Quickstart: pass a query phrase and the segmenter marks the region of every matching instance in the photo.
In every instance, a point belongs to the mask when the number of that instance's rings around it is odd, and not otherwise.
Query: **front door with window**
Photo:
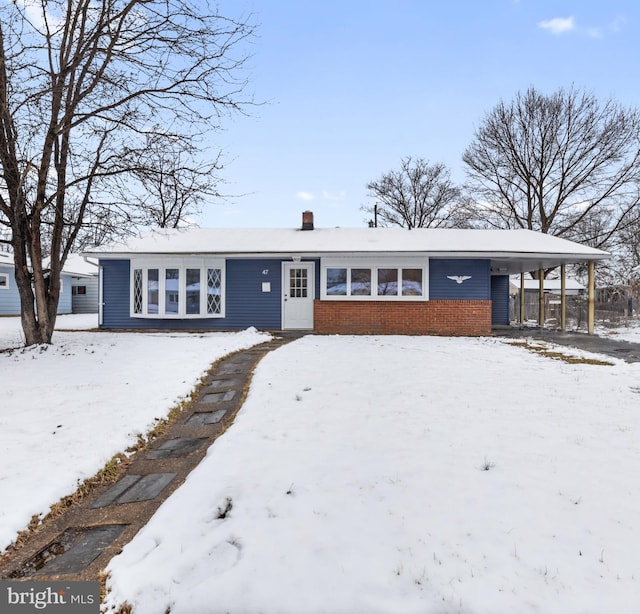
[[[314,263],[283,263],[283,280],[282,329],[313,329],[313,322],[314,278]]]

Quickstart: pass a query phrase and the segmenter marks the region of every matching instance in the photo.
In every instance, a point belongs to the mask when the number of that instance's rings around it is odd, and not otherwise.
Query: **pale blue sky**
[[[219,0],[221,14],[237,17],[252,14],[258,33],[247,49],[252,55],[248,65],[249,89],[264,105],[250,111],[252,116],[223,121],[225,129],[212,140],[225,150],[225,192],[246,195],[233,199],[233,204],[209,204],[199,222],[203,226],[234,227],[297,227],[304,209],[314,210],[317,227],[364,226],[366,215],[359,207],[371,203],[365,184],[399,165],[401,158],[409,155],[447,164],[458,183],[465,178],[461,157],[482,117],[502,99],[510,101],[517,91],[533,86],[547,93],[571,84],[590,91],[603,100],[611,96],[627,105],[640,106],[638,75],[640,28],[640,7],[636,0],[436,0],[317,0]]]

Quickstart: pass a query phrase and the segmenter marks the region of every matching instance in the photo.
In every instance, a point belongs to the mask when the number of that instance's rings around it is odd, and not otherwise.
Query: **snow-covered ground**
[[[570,364],[537,355],[499,339],[307,336],[271,353],[258,366],[248,398],[232,427],[211,447],[206,458],[111,565],[105,610],[111,612],[125,601],[135,605],[134,614],[165,612],[194,614],[239,613],[352,614],[367,613],[635,612],[640,610],[640,526],[640,366],[608,358],[614,366]],[[219,355],[266,339],[256,331],[228,334],[59,332],[52,347],[0,353],[0,544],[7,545],[25,525],[128,445],[191,390],[198,378]],[[0,349],[21,343],[18,319],[0,317]],[[78,329],[95,327],[95,316],[61,316],[58,328]]]
[[[629,341],[635,343],[640,343],[640,320],[630,320],[626,326],[606,327],[598,326],[596,329],[596,334],[613,339]]]
[[[306,337],[272,352],[258,366],[248,398],[234,425],[209,450],[207,457],[109,567],[107,610],[128,601],[136,613],[207,614],[225,613],[330,614],[388,613],[635,612],[640,611],[640,481],[640,365],[615,361],[613,366],[570,364],[536,355],[497,339],[382,337]]]
[[[269,336],[254,331],[192,335],[181,333],[152,334],[128,333],[65,332],[59,330],[54,333],[54,344],[0,353],[0,551],[14,540],[18,531],[25,528],[33,515],[43,515],[63,496],[73,493],[80,482],[96,473],[114,455],[136,442],[137,434],[144,434],[177,403],[187,396],[211,363],[227,353],[265,341]],[[20,347],[22,336],[19,318],[4,318],[0,319],[0,349]],[[57,327],[61,329],[85,329],[97,326],[97,316],[59,316]]]

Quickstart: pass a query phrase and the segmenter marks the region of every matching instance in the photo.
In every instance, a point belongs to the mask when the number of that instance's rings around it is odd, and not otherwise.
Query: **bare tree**
[[[206,198],[222,198],[217,188],[219,181],[218,172],[221,168],[219,156],[212,161],[201,162],[197,160],[199,151],[182,143],[174,143],[170,140],[152,135],[145,150],[141,152],[138,164],[132,174],[139,184],[139,188],[132,195],[131,201],[137,225],[161,228],[175,228],[193,223],[193,217],[199,213]]]
[[[501,102],[487,114],[475,134],[475,139],[463,154],[469,179],[469,187],[475,198],[474,214],[483,225],[504,228],[526,228],[586,243],[603,249],[611,246],[619,234],[638,219],[640,193],[640,116],[637,110],[625,108],[611,99],[601,104],[593,95],[573,88],[560,90],[550,95],[544,95],[532,87],[523,93],[518,93],[511,103]]]
[[[0,3],[0,222],[9,228],[15,264],[15,277],[21,303],[22,324],[27,345],[51,342],[60,291],[60,273],[72,245],[99,239],[136,218],[130,206],[132,176],[139,172],[149,143],[169,142],[174,151],[196,152],[204,134],[217,129],[224,114],[242,109],[244,83],[237,75],[246,58],[238,53],[241,41],[253,33],[250,23],[223,17],[204,0],[20,0]],[[182,167],[178,160],[179,175],[184,179],[192,170],[197,177],[207,166]],[[153,173],[151,163],[144,169],[149,178]],[[164,164],[157,164],[157,174],[164,172]]]
[[[461,191],[451,180],[449,171],[443,163],[432,164],[421,158],[407,157],[401,160],[400,170],[384,173],[379,180],[370,182],[366,187],[375,201],[375,206],[361,208],[368,213],[376,215],[380,226],[398,226],[407,228],[438,227],[459,227],[464,225],[461,203]]]

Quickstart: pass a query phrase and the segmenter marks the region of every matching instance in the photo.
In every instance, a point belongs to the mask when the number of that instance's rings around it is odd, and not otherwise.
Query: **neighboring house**
[[[6,252],[0,252],[0,315],[14,315],[20,313],[19,297],[14,278],[14,270],[13,255]]]
[[[522,321],[539,321],[539,294],[540,280],[524,278],[524,303],[520,299],[520,275],[511,277],[510,283],[511,303],[511,317],[515,320],[520,320],[520,311],[523,307]],[[560,324],[562,320],[562,284],[561,279],[544,279],[543,283],[544,295],[544,312],[545,322]],[[586,308],[587,288],[575,279],[565,278],[565,295],[566,299],[565,316],[569,316],[574,322],[583,320],[583,313]]]
[[[77,314],[98,313],[98,278],[99,270],[97,262],[86,260],[79,254],[70,254],[65,263],[64,272],[71,274],[72,309],[72,313]]]
[[[565,281],[565,292],[566,296],[574,296],[585,295],[587,291],[586,287],[574,279],[567,278]],[[544,279],[544,294],[561,295],[561,279]],[[533,293],[537,297],[539,290],[539,280],[535,279],[524,279],[524,286],[525,294]],[[511,294],[518,294],[520,290],[520,276],[511,278]]]
[[[97,248],[84,254],[99,260],[101,271],[101,291],[100,328],[108,329],[236,330],[252,326],[266,330],[309,330],[321,334],[490,334],[492,324],[509,324],[509,275],[566,264],[598,260],[608,257],[608,253],[548,235],[525,230],[460,230],[456,229],[344,228],[314,229],[312,212],[305,212],[301,229],[210,229],[158,230],[127,243]]]
[[[6,252],[0,252],[0,316],[5,315],[20,315],[20,304],[19,295],[14,276],[14,264],[13,255]],[[72,313],[72,275],[65,271],[61,275],[61,288],[58,309],[58,314],[68,314]]]

